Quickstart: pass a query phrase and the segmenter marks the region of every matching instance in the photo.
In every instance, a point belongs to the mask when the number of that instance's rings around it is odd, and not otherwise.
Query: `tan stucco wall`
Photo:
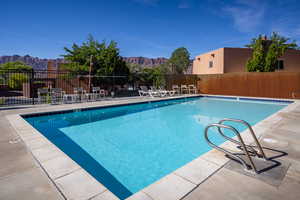
[[[248,48],[224,48],[224,73],[237,72],[245,72],[246,70],[246,65],[247,61],[251,58],[252,54],[252,50]]]
[[[193,74],[215,74],[235,72],[246,72],[246,65],[247,61],[251,58],[252,54],[252,50],[248,48],[231,48],[225,47],[196,56],[195,60],[193,62]],[[288,72],[300,72],[300,50],[287,50],[284,56],[279,60],[284,60],[284,69],[279,71]],[[213,61],[214,63],[213,67],[209,69],[209,61]],[[214,57],[210,56],[214,53]],[[200,60],[197,59],[200,58]]]
[[[283,60],[284,62],[284,70],[280,70],[280,71],[293,72],[299,72],[300,70],[300,50],[287,50],[284,56],[278,60]]]
[[[219,74],[224,73],[224,48],[221,48],[216,50],[197,56],[193,62],[193,74]],[[213,67],[209,68],[209,62],[212,61],[213,61]]]

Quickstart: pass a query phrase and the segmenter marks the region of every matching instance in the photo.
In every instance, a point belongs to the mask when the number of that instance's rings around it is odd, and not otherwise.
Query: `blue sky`
[[[55,58],[64,53],[63,46],[69,47],[74,43],[80,43],[86,40],[88,34],[92,34],[98,41],[107,40],[105,41],[116,40],[122,56],[169,57],[172,51],[176,48],[183,46],[189,50],[192,57],[204,52],[222,47],[242,47],[249,42],[251,38],[260,34],[270,34],[273,30],[300,42],[300,1],[296,0],[1,0],[0,22],[0,55],[11,55],[15,54],[24,55],[28,54],[42,58]]]

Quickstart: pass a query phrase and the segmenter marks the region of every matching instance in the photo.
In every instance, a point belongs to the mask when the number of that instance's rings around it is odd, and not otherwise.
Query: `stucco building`
[[[248,48],[234,48],[224,47],[196,56],[193,62],[193,74],[218,74],[234,72],[246,72],[246,62],[251,58],[252,54],[252,49]],[[289,49],[278,61],[278,66],[276,71],[287,71],[291,72],[295,71],[300,72],[300,50],[295,50]]]

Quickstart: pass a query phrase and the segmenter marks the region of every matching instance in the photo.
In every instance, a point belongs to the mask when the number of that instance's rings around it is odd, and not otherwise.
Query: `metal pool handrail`
[[[227,125],[220,124],[218,123],[213,123],[215,124],[211,124],[205,128],[205,133],[204,135],[207,142],[211,147],[223,152],[228,155],[240,161],[246,170],[250,170],[252,169],[256,173],[258,173],[254,163],[250,156],[250,155],[244,142],[240,134],[234,127]],[[251,166],[251,168],[248,165],[244,159],[243,159],[239,156],[227,150],[216,145],[209,140],[208,135],[208,130],[212,127],[214,127],[227,129],[232,131],[238,138],[243,150],[245,155],[246,155],[249,162]],[[220,132],[219,133],[221,136]]]
[[[219,124],[222,124],[227,121],[236,122],[243,124],[248,128],[253,138],[256,145],[256,146],[245,145],[246,147],[251,149],[251,152],[255,154],[259,157],[263,157],[265,160],[269,160],[268,159],[265,154],[251,126],[249,123],[243,120],[238,119],[226,118],[219,121]],[[218,127],[218,130],[221,135],[228,140],[236,144],[241,145],[241,142],[240,142],[229,137],[225,135],[221,129],[221,128]],[[257,147],[259,151],[259,155],[257,152],[253,147]]]

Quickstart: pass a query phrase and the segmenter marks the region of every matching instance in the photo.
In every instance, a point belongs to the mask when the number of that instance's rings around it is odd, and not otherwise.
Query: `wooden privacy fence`
[[[181,75],[168,75],[165,77],[166,81],[166,87],[167,89],[171,89],[172,87],[172,85],[177,85],[179,86],[183,84],[187,85],[192,84],[196,86],[197,85],[197,81],[200,80],[198,76],[199,75],[185,75],[179,74]]]
[[[281,98],[300,98],[300,72],[243,72],[241,73],[215,74],[209,75],[197,75],[197,87],[200,93],[211,94],[231,95],[244,96],[260,97]]]

